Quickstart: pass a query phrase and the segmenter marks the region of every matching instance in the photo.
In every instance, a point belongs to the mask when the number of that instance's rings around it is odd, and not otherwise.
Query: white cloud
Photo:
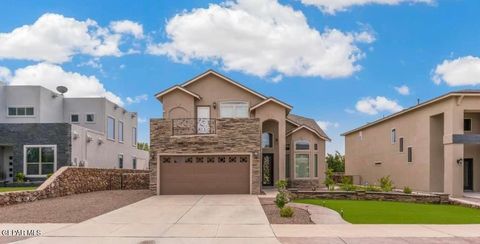
[[[139,117],[138,119],[138,123],[146,123],[147,122],[147,118]]]
[[[398,87],[394,87],[394,88],[399,94],[404,95],[405,95],[405,96],[410,94],[410,90],[408,86],[404,85]]]
[[[66,87],[70,90],[64,95],[67,97],[105,97],[111,101],[120,105],[123,105],[122,99],[111,92],[106,90],[102,83],[94,76],[86,76],[78,73],[65,71],[59,66],[47,63],[41,63],[29,66],[15,70],[14,74],[10,76],[9,80],[6,81],[11,85],[38,85],[43,86],[51,90],[56,91],[56,87],[61,85]]]
[[[369,5],[373,4],[392,5],[397,5],[403,3],[422,3],[433,4],[435,0],[300,0],[304,5],[308,5],[315,6],[325,13],[330,14],[334,14],[340,11],[345,11],[349,8],[356,6]]]
[[[374,37],[368,32],[351,33],[333,29],[326,29],[321,32],[309,26],[306,18],[302,12],[281,4],[274,0],[238,0],[228,1],[222,4],[210,4],[208,8],[200,8],[181,13],[168,20],[166,27],[166,32],[170,41],[157,44],[149,44],[147,52],[156,55],[165,55],[177,62],[187,63],[193,60],[207,61],[214,64],[219,63],[227,70],[235,70],[263,77],[275,72],[285,76],[318,76],[326,78],[348,77],[362,68],[357,62],[364,57],[364,53],[358,48],[357,43],[364,42],[368,43],[373,41]]]
[[[143,101],[147,101],[148,97],[148,95],[146,94],[141,94],[143,95],[139,95],[132,98],[133,97],[127,97],[126,100],[127,104],[130,104],[139,103]]]
[[[10,80],[11,80],[11,72],[8,68],[0,66],[0,82],[6,82]]]
[[[122,36],[121,34],[113,33],[110,29],[99,26],[96,22],[90,19],[83,21],[79,21],[73,18],[69,18],[59,14],[47,13],[43,15],[32,24],[19,27],[7,33],[0,33],[0,59],[20,59],[38,61],[44,61],[52,63],[63,63],[71,60],[72,56],[79,54],[91,55],[95,57],[110,56],[120,56],[123,54],[119,47]]]
[[[472,86],[480,84],[480,58],[471,56],[465,56],[467,57],[462,57],[452,60],[444,60],[442,64],[437,65],[432,78],[435,83],[439,85],[442,81],[449,86],[463,86],[470,85]]]
[[[321,128],[326,131],[328,130],[328,128],[334,127],[332,128],[337,128],[339,127],[339,123],[337,122],[324,121],[318,120],[320,121],[316,121],[317,123],[320,127]]]
[[[403,109],[403,107],[401,106],[395,101],[382,96],[376,96],[378,97],[374,98],[369,97],[363,98],[356,103],[356,107],[357,111],[371,115],[374,115],[384,111],[394,113],[392,112],[397,112]]]
[[[102,70],[103,66],[99,61],[98,59],[91,59],[85,62],[80,63],[76,66],[80,67],[87,66],[97,69]]]
[[[277,75],[275,76],[270,80],[275,83],[276,83],[280,82],[283,78],[283,76],[281,75]]]
[[[115,33],[126,34],[130,34],[139,39],[144,37],[143,36],[143,27],[141,24],[128,20],[125,20],[121,21],[115,21],[110,23],[110,27]]]

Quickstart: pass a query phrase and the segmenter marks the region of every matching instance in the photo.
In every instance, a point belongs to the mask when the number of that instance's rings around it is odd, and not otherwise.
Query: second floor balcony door
[[[206,134],[210,133],[210,127],[209,123],[210,117],[210,107],[197,107],[197,133],[200,134]]]

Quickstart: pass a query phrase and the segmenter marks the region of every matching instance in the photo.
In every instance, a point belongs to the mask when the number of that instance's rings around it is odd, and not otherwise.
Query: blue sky
[[[293,113],[313,118],[326,128],[326,132],[334,141],[327,146],[328,152],[343,151],[343,140],[341,133],[412,105],[453,90],[476,88],[480,82],[480,24],[478,17],[480,1],[391,0],[389,5],[377,0],[351,0],[340,6],[334,0],[242,0],[228,2],[199,0],[191,1],[42,1],[41,5],[33,1],[1,1],[0,7],[3,11],[0,20],[0,79],[11,84],[37,84],[53,86],[63,82],[78,96],[104,95],[122,104],[129,110],[138,111],[142,120],[139,127],[139,141],[148,141],[148,118],[161,117],[161,104],[152,96],[157,92],[212,68],[260,92],[283,100],[294,106]]]

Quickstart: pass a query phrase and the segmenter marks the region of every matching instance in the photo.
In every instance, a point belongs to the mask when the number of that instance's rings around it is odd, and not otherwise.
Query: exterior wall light
[[[463,158],[459,158],[461,159],[457,159],[457,165],[460,165],[458,166],[462,165],[463,161]]]
[[[213,102],[212,106],[214,110],[215,109],[216,109],[217,104],[215,103],[217,102]]]

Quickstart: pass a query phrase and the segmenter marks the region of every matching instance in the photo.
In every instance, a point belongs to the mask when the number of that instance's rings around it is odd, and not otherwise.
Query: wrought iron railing
[[[172,129],[173,135],[197,135],[216,134],[216,119],[200,118],[186,118],[184,119],[172,119]]]

